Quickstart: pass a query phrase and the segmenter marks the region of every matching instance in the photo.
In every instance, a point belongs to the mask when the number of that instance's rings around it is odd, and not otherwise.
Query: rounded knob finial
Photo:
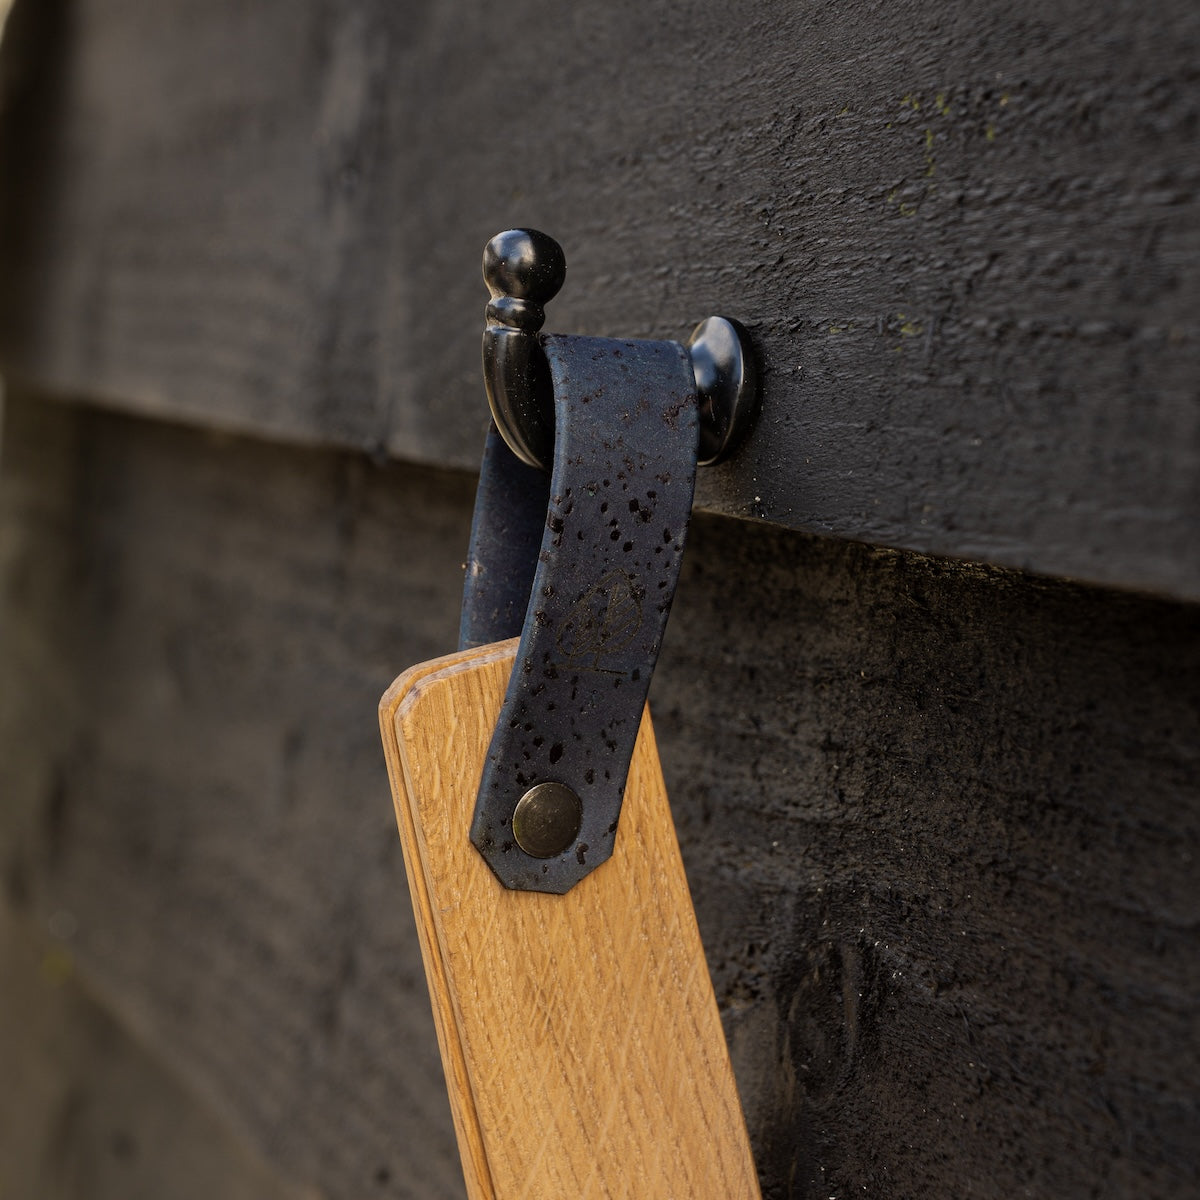
[[[485,281],[492,298],[486,310],[487,322],[530,331],[540,330],[545,318],[544,307],[561,289],[565,276],[565,257],[559,244],[550,236],[533,229],[511,229],[498,234],[487,243],[483,257],[483,272]]]

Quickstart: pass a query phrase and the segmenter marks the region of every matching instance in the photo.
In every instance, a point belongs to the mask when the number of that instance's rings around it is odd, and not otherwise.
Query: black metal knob
[[[492,298],[486,310],[487,322],[533,332],[540,330],[545,318],[544,306],[556,295],[563,285],[566,270],[565,257],[559,244],[546,234],[530,229],[514,229],[499,234],[490,240],[484,250],[483,265],[484,278]]]
[[[483,274],[492,298],[486,308],[487,325],[483,337],[483,370],[488,399],[496,425],[516,456],[530,466],[549,469],[554,438],[553,388],[549,370],[537,333],[545,321],[544,307],[560,289],[565,277],[565,257],[556,240],[533,229],[514,229],[500,233],[488,242],[483,255]]]
[[[698,462],[700,466],[712,465],[728,456],[752,424],[757,414],[759,389],[756,359],[748,332],[738,321],[714,315],[699,323],[691,334],[687,346],[697,389],[700,435]]]
[[[492,298],[487,306],[483,348],[485,386],[496,426],[517,457],[531,466],[549,470],[554,443],[554,404],[549,368],[537,334],[545,320],[544,306],[562,289],[566,267],[564,253],[554,238],[533,229],[512,229],[494,236],[484,249],[483,273]],[[727,456],[751,425],[757,412],[758,384],[755,357],[748,333],[737,321],[712,316],[695,327],[687,346],[696,380],[700,430],[699,464],[707,466]]]

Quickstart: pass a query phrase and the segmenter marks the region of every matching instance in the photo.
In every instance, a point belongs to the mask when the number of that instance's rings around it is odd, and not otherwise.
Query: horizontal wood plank
[[[698,516],[651,699],[676,825],[765,1196],[1137,1197],[1171,1200],[1200,1193],[1200,883],[1200,627],[1195,606]],[[471,493],[464,476],[403,466],[370,467],[358,455],[288,449],[19,398],[8,405],[0,487],[0,904],[52,930],[90,992],[264,1159],[322,1197],[461,1197],[462,1182],[378,741],[375,704],[396,670],[452,648]]]
[[[758,429],[734,462],[703,474],[701,507],[820,533],[1183,596],[1200,596],[1200,406],[1200,160],[1195,156],[1200,10],[1189,0],[1153,4],[970,0],[951,9],[910,4],[807,6],[771,0],[704,1],[669,11],[627,0],[583,7],[516,0],[488,16],[463,0],[234,3],[230,0],[78,0],[64,7],[20,0],[8,55],[0,169],[7,181],[0,220],[0,362],[39,386],[146,413],[463,468],[476,464],[485,421],[477,355],[483,303],[479,251],[493,232],[519,222],[546,228],[566,246],[569,279],[548,327],[597,334],[680,337],[711,311],[740,317],[762,348],[766,402]]]
[[[432,656],[453,642],[458,617],[451,599],[470,516],[466,481],[421,471],[396,490],[397,477],[345,456],[290,455],[235,441],[45,404],[11,403],[0,470],[0,797],[0,866],[5,902],[30,920],[53,921],[81,977],[169,1070],[211,1101],[222,1122],[290,1178],[320,1197],[459,1198],[462,1183],[378,739],[376,705],[399,662]]]

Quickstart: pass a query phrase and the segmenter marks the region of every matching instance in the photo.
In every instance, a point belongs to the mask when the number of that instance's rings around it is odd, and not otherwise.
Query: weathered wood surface
[[[461,1195],[460,1174],[379,743],[375,707],[397,664],[433,656],[452,644],[458,618],[451,595],[462,558],[471,489],[465,480],[422,473],[382,473],[345,456],[296,455],[44,406],[12,405],[0,475],[4,606],[0,612],[0,854],[9,903],[38,920],[65,912],[75,927],[66,947],[118,1019],[218,1109],[224,1121],[287,1175],[327,1197],[402,1196],[430,1200]]]
[[[398,678],[380,702],[380,722],[397,817],[470,1200],[558,1200],[565,1195],[607,1200],[652,1200],[683,1195],[698,1200],[761,1200],[757,1176],[686,879],[648,711],[644,713],[631,761],[613,858],[561,895],[507,889],[467,838],[484,764],[513,669],[517,643],[513,640],[417,665]]]
[[[51,914],[51,934],[12,917],[6,906],[0,912],[0,1197],[10,1200],[214,1200],[316,1200],[311,1191],[290,1185],[220,1124],[211,1104],[189,1093],[162,1056],[149,1053],[87,991],[61,938],[71,919],[64,913]]]
[[[1200,846],[1200,618],[1193,607],[703,517],[697,519],[652,703],[683,853],[766,1197],[1119,1197],[1175,1200],[1200,1194]],[[453,1197],[462,1185],[374,723],[376,701],[395,669],[451,647],[470,500],[467,479],[408,467],[368,468],[359,456],[276,448],[37,402],[11,404],[0,481],[0,837],[5,903],[26,921],[50,919],[91,992],[240,1137],[321,1197]]]
[[[581,6],[516,0],[488,13],[463,0],[234,3],[230,0],[22,0],[16,10],[0,168],[7,185],[0,223],[0,362],[45,387],[155,414],[463,467],[476,463],[485,420],[478,368],[481,245],[501,227],[528,222],[556,234],[568,250],[569,278],[548,327],[597,334],[680,337],[709,312],[724,311],[748,323],[765,357],[766,409],[754,439],[732,465],[704,474],[701,506],[812,531],[1190,597],[1200,596],[1200,404],[1200,160],[1196,152],[1200,10],[1193,1],[973,0],[952,6],[705,0],[669,10],[628,0]]]

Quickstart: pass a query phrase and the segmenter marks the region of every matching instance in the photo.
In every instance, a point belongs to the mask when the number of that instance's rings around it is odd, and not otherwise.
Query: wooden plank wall
[[[452,648],[483,408],[478,369],[481,244],[502,226],[529,222],[563,240],[570,272],[549,324],[560,331],[678,337],[713,310],[745,319],[765,356],[764,417],[744,453],[705,478],[652,705],[689,876],[767,1198],[1200,1197],[1200,609],[1200,379],[1199,9],[1187,0],[813,5],[774,0],[479,6],[457,1],[16,0],[0,57],[0,367],[8,384],[0,462],[0,1198],[454,1198],[462,1188],[375,724],[377,696],[401,668]]]
[[[1194,607],[705,517],[697,519],[652,703],[689,876],[767,1197],[1189,1196],[1199,1194],[1200,928],[1195,864],[1200,847],[1200,616]],[[462,1191],[374,719],[374,705],[393,670],[451,647],[470,499],[468,477],[406,466],[375,467],[354,453],[288,449],[22,398],[10,403],[0,493],[0,796],[4,905],[24,928],[37,929],[139,1047],[272,1172],[283,1195],[434,1198]],[[126,1200],[172,1193],[170,1161],[151,1185]],[[62,1125],[68,1100],[54,1096],[46,1126]]]
[[[1196,149],[1200,10],[1192,1],[974,0],[952,5],[706,0],[668,7],[624,0],[573,6],[514,0],[486,13],[469,0],[267,0],[248,6],[229,0],[28,0],[13,12],[21,32],[0,172],[21,182],[0,222],[0,359],[10,374],[122,408],[441,464],[474,465],[484,425],[478,374],[481,245],[498,229],[525,222],[548,230],[567,247],[568,283],[549,320],[561,332],[680,337],[714,310],[742,318],[762,347],[767,403],[757,435],[736,462],[704,476],[703,507],[821,533],[1185,596],[1200,596],[1200,547],[1192,532],[1200,454],[1195,381],[1200,373],[1200,167]]]

